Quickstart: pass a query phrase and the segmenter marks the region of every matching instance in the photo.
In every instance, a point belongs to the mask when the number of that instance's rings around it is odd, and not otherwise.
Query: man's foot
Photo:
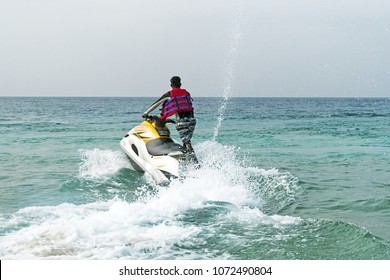
[[[183,152],[185,156],[186,161],[187,161],[193,164],[198,168],[200,167],[199,162],[195,154],[195,152],[190,142],[188,143],[184,143],[183,146]]]

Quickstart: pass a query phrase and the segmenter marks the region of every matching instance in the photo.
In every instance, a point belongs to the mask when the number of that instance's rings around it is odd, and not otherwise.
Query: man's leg
[[[177,130],[183,143],[183,153],[187,155],[187,159],[197,164],[198,162],[197,158],[196,158],[194,150],[191,143],[191,138],[192,138],[196,123],[196,119],[194,118],[184,118],[179,120],[179,121],[176,125]]]

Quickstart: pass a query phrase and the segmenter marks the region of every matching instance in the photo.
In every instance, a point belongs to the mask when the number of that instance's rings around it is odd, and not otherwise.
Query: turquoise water
[[[149,177],[132,170],[129,162],[119,147],[119,141],[126,132],[141,121],[140,115],[155,98],[24,98],[2,97],[0,103],[0,258],[5,259],[319,259],[390,259],[390,99],[256,98],[229,98],[222,119],[219,114],[223,100],[218,98],[194,98],[198,123],[192,143],[203,166],[182,180],[173,180],[168,187],[156,187]],[[177,133],[171,125],[173,136],[178,139]]]

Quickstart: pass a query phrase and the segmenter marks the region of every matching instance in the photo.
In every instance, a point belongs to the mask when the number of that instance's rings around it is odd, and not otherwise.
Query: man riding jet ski
[[[181,77],[175,76],[170,79],[172,89],[163,95],[146,110],[142,117],[146,117],[149,113],[156,109],[160,105],[162,105],[160,120],[165,120],[171,116],[175,115],[176,119],[176,128],[183,143],[183,152],[185,153],[192,154],[195,161],[197,162],[191,142],[194,130],[195,130],[196,120],[194,116],[194,110],[190,93],[186,90],[181,88]]]
[[[171,77],[171,85],[172,89],[151,105],[149,109],[141,116],[147,119],[138,126],[134,128],[121,140],[120,144],[122,148],[127,154],[136,170],[149,173],[158,184],[169,183],[168,178],[172,176],[179,177],[179,161],[188,161],[194,163],[198,166],[198,162],[191,144],[191,140],[196,123],[194,116],[194,111],[192,103],[192,99],[188,91],[181,89],[181,79],[177,76]],[[173,141],[170,136],[170,132],[166,124],[167,122],[175,123],[181,139],[183,142],[183,146]],[[162,103],[161,117],[149,116],[149,113],[155,109]],[[176,115],[176,121],[169,119],[171,115]]]

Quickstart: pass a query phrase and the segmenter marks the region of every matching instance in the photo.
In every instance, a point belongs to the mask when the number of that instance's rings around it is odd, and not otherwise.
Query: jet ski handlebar
[[[166,123],[176,123],[175,120],[168,118],[164,120],[161,120],[159,116],[153,115],[147,115],[146,114],[145,119],[150,119],[152,121],[156,121],[161,123],[161,122],[165,124]]]

